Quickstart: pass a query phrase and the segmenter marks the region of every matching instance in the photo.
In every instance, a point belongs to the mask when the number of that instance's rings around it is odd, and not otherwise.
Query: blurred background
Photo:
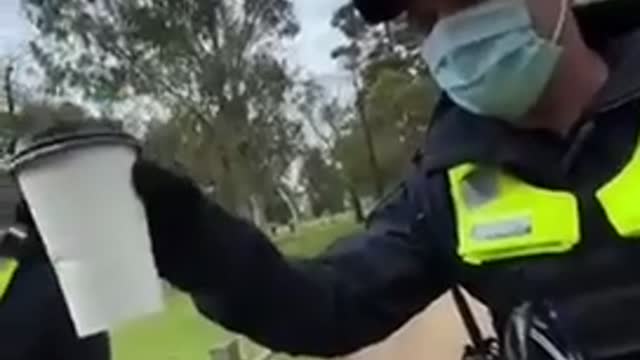
[[[0,146],[30,128],[68,120],[118,122],[143,142],[145,155],[191,175],[206,193],[230,211],[250,220],[272,235],[275,242],[287,255],[309,257],[320,253],[337,239],[358,231],[368,211],[404,176],[421,139],[439,94],[419,58],[419,40],[401,20],[376,27],[367,27],[345,0],[305,1],[267,0],[0,0]],[[115,360],[191,360],[210,359],[210,350],[236,337],[196,315],[188,299],[167,286],[168,311],[121,328],[113,333]],[[447,358],[459,352],[464,339],[455,313],[446,299],[429,314],[414,320],[400,335],[373,350],[356,356],[360,359],[399,359]],[[241,352],[249,359],[263,350],[240,337]]]

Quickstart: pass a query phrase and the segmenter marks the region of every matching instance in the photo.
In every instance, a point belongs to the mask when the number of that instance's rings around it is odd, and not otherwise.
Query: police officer
[[[156,261],[161,275],[191,295],[203,315],[276,350],[292,353],[331,356],[346,354],[384,339],[449,289],[459,284],[490,308],[507,357],[519,359],[637,359],[640,355],[640,237],[640,80],[640,32],[635,30],[640,2],[636,0],[614,0],[573,6],[568,0],[506,0],[470,1],[458,0],[357,0],[355,4],[369,22],[383,21],[405,14],[425,32],[424,58],[444,93],[412,175],[370,216],[367,230],[317,260],[299,261],[284,258],[262,232],[205,198],[191,180],[141,160],[134,168],[134,183],[147,210]]]
[[[72,324],[69,313],[52,268],[46,256],[41,242],[33,225],[28,210],[22,202],[16,212],[16,218],[9,221],[3,218],[2,222],[8,226],[0,239],[0,360],[110,360],[109,341],[106,333],[83,339],[79,339]],[[0,202],[4,203],[10,198],[18,198],[15,184],[6,176],[1,176],[0,181]]]

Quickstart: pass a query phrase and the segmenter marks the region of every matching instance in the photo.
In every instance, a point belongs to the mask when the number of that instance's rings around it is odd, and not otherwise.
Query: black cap
[[[635,11],[640,3],[640,1],[634,0],[575,0],[574,7],[580,16],[584,14],[588,17],[608,18],[612,14],[619,16],[625,13],[625,19],[630,19],[634,20],[634,24],[638,24],[640,16]],[[408,9],[408,0],[352,0],[354,5],[364,20],[371,24],[375,24],[392,20],[400,15]],[[601,16],[603,9],[608,16]],[[633,15],[624,9],[632,10]],[[627,20],[626,23],[632,20]]]
[[[407,10],[408,2],[407,0],[353,0],[353,4],[365,21],[371,24],[375,24],[391,20],[397,17]]]
[[[590,46],[597,48],[603,46],[611,39],[640,28],[640,1],[636,0],[583,0],[578,2],[574,7],[574,12],[576,16],[578,24],[583,36]]]

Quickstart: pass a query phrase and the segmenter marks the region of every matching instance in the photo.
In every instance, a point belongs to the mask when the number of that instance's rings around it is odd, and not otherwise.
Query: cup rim
[[[29,164],[50,155],[72,150],[82,147],[100,146],[107,145],[122,145],[127,146],[133,149],[138,153],[142,150],[138,141],[132,136],[128,134],[110,131],[103,131],[101,132],[93,132],[89,134],[63,134],[49,137],[36,141],[25,148],[20,150],[9,157],[6,168],[10,173],[14,174]]]

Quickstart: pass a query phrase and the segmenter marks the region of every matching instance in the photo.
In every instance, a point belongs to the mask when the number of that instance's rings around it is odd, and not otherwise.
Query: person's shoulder
[[[441,171],[430,172],[422,166],[421,156],[418,152],[414,157],[414,163],[410,172],[400,181],[386,192],[384,196],[379,199],[367,218],[367,226],[369,227],[381,222],[386,223],[391,222],[408,224],[420,219],[440,218],[442,213],[440,208],[448,194],[448,185],[446,173]]]

